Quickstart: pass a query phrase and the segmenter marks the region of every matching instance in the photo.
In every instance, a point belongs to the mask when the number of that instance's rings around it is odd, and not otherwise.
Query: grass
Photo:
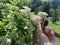
[[[59,20],[56,24],[52,24],[52,22],[50,20],[48,25],[49,27],[54,29],[56,33],[55,34],[57,40],[60,44],[60,22]]]

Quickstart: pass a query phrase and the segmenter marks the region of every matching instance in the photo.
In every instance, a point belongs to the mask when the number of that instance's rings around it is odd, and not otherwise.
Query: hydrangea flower
[[[18,10],[24,13],[30,13],[31,9],[29,7],[25,6],[22,7],[25,9],[22,9]]]
[[[45,17],[49,15],[45,12],[38,12],[38,14],[36,14],[42,18],[42,19],[47,20],[47,17]]]
[[[1,36],[0,39],[0,45],[10,45],[11,43],[11,39],[4,37],[6,36]]]

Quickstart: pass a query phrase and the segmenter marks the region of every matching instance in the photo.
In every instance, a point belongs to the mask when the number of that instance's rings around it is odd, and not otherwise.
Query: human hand
[[[53,29],[50,29],[45,27],[43,32],[43,29],[41,34],[40,32],[40,35],[39,35],[41,39],[42,43],[41,41],[42,45],[44,42],[44,45],[59,45],[55,38],[55,34]],[[39,23],[40,24],[39,28],[41,28],[41,24]]]

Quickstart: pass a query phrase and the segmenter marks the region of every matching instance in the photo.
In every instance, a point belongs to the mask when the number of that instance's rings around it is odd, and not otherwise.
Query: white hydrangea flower
[[[47,17],[45,17],[49,15],[45,12],[38,12],[38,14],[36,15],[40,16],[40,17],[45,19],[46,21],[47,19]]]
[[[26,10],[22,9],[18,10],[25,13],[26,13]]]
[[[23,6],[24,9],[30,11],[31,11],[31,8],[27,7],[28,6]]]
[[[11,43],[11,39],[4,37],[6,36],[1,36],[0,39],[0,45],[10,45]]]
[[[24,13],[30,13],[31,10],[32,9],[26,6],[23,6],[24,9],[22,9],[18,10]]]
[[[36,24],[37,21],[41,21],[42,18],[40,16],[36,15],[32,15],[31,18],[31,20],[35,22]]]
[[[27,29],[29,27],[25,26],[24,29]]]
[[[10,45],[11,44],[11,40],[8,38],[6,38],[6,45]]]

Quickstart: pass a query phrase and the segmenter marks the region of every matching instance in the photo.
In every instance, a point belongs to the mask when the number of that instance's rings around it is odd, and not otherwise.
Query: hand
[[[55,38],[55,34],[53,30],[48,28],[45,28],[44,31],[45,32],[39,33],[39,37],[42,39],[39,41],[43,41],[41,43],[43,44],[44,42],[44,45],[59,45]],[[38,30],[38,32],[39,32],[39,31]]]

